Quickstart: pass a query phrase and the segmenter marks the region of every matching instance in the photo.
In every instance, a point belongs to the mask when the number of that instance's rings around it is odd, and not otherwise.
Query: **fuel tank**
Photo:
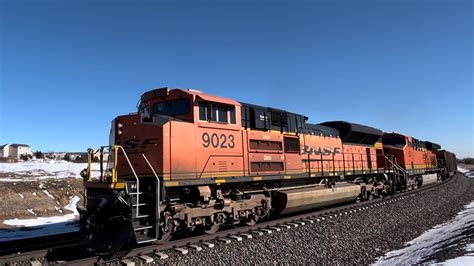
[[[272,204],[275,214],[280,215],[288,214],[335,204],[353,201],[358,197],[361,191],[361,186],[350,183],[337,183],[334,187],[329,188],[324,185],[318,185],[310,187],[285,190],[281,190],[274,194],[272,198]]]
[[[428,174],[422,175],[423,182],[421,183],[425,186],[431,184],[437,183],[438,181],[438,177],[436,173],[432,174]]]

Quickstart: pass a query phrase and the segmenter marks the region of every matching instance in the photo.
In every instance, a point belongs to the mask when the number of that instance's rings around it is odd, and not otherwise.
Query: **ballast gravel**
[[[464,205],[474,200],[474,180],[458,175],[456,179],[450,183],[415,196],[411,196],[379,207],[367,209],[313,223],[307,223],[303,226],[293,227],[269,234],[258,236],[254,235],[253,239],[245,239],[241,242],[233,241],[228,244],[215,242],[215,248],[206,248],[198,252],[190,250],[189,254],[183,255],[173,252],[168,252],[169,258],[160,262],[167,264],[264,264],[351,264],[370,264],[390,250],[402,248],[404,244],[437,224],[447,221],[462,209]],[[448,258],[437,258],[441,260]]]

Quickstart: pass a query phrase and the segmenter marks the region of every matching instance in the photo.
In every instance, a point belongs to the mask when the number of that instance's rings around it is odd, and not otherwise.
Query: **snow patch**
[[[54,199],[54,195],[53,197],[47,190],[42,190],[43,192],[44,193],[49,197],[52,199]]]
[[[64,161],[56,161],[52,160],[48,161],[40,160],[12,163],[0,163],[0,173],[4,173],[8,174],[4,178],[0,178],[0,182],[32,181],[48,178],[67,178],[72,177],[77,178],[81,178],[80,173],[83,169],[87,168],[87,163],[75,163]],[[91,166],[94,172],[100,169],[99,163],[92,163]]]
[[[23,226],[27,227],[32,226],[36,226],[48,224],[65,222],[75,220],[76,216],[80,214],[78,212],[76,209],[77,204],[80,199],[78,196],[73,196],[70,200],[69,204],[64,208],[73,211],[73,213],[60,216],[44,217],[39,217],[32,219],[18,219],[18,218],[6,220],[3,223],[7,225],[16,226]]]
[[[469,253],[471,254],[467,254],[464,256],[459,257],[442,262],[443,265],[456,266],[464,265],[469,266],[470,266],[474,265],[474,253]]]
[[[60,212],[61,214],[63,212],[62,209],[56,206],[55,207],[56,211]]]
[[[81,199],[77,196],[72,197],[72,198],[67,206],[65,206],[65,209],[67,209],[71,211],[76,215],[79,215],[79,212],[77,210],[77,205],[80,200]]]
[[[406,243],[406,247],[399,250],[391,251],[387,253],[376,261],[373,265],[393,265],[397,264],[404,265],[418,264],[433,254],[447,246],[458,243],[464,236],[463,232],[474,225],[474,200],[470,204],[465,205],[465,209],[460,212],[449,222],[438,225],[427,231],[418,237]],[[471,257],[470,265],[474,265],[474,257]],[[458,262],[460,263],[464,263],[465,258]],[[472,249],[474,245],[471,245],[467,248]]]
[[[474,243],[472,244],[470,244],[466,246],[466,251],[470,252],[474,252]]]
[[[34,209],[27,209],[27,211],[36,216],[38,215],[32,210]]]
[[[458,166],[457,169],[458,171],[464,174],[465,173],[471,171],[462,167]]]

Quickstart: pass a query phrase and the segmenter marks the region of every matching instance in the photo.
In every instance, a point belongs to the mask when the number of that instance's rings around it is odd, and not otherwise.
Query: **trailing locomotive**
[[[98,254],[112,254],[126,251],[133,245],[151,242],[158,243],[167,241],[175,235],[197,230],[212,234],[223,226],[245,223],[250,225],[274,215],[284,215],[329,205],[382,196],[386,194],[415,188],[455,173],[455,156],[451,153],[440,150],[441,146],[394,133],[385,133],[372,127],[341,121],[312,124],[307,123],[307,117],[283,110],[244,103],[203,93],[199,91],[163,88],[143,93],[136,113],[116,117],[111,123],[110,146],[102,147],[96,151],[89,150],[89,163],[97,153],[101,160],[100,174],[95,177],[90,166],[83,172],[85,189],[84,206],[79,208],[81,231],[85,243]],[[102,164],[104,153],[108,148],[110,153],[106,168]]]

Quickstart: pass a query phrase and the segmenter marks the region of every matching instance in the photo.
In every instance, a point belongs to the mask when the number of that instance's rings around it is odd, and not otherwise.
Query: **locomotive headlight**
[[[122,130],[119,129],[117,132],[117,133],[119,136],[122,135]]]
[[[123,127],[123,125],[120,121],[117,125],[117,126],[119,129]]]

